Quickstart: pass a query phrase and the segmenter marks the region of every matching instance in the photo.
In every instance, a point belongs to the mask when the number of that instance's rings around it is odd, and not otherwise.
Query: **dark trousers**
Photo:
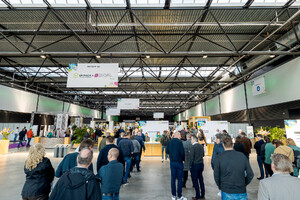
[[[257,156],[257,160],[259,167],[261,176],[260,177],[260,178],[264,178],[265,177],[264,170],[266,171],[266,177],[268,177],[268,173],[266,169],[264,169],[264,164],[262,159],[261,156]]]
[[[20,141],[19,139],[18,149],[21,144],[22,148],[24,146],[21,139]]]
[[[25,200],[48,200],[49,196],[48,194],[44,194],[42,195],[31,197],[26,197],[22,196],[22,199]]]
[[[172,196],[176,196],[176,178],[178,182],[177,189],[177,197],[180,198],[182,197],[182,189],[183,171],[183,163],[170,162],[171,174],[171,184]]]
[[[265,166],[270,177],[273,175],[273,172],[271,168],[271,164],[269,164],[265,163]]]
[[[31,138],[28,138],[27,148],[29,145],[30,147]]]
[[[124,159],[126,164],[124,177],[123,178],[123,183],[126,183],[127,181],[127,179],[130,173],[131,161],[131,157],[129,156],[125,156]]]
[[[191,173],[193,184],[195,188],[196,194],[196,198],[199,199],[204,197],[205,195],[205,187],[203,179],[203,173],[202,175],[204,168],[204,164],[202,163],[198,164],[195,164],[191,166]],[[200,189],[201,187],[201,197],[200,194]],[[200,183],[200,188],[199,189],[199,185]]]
[[[184,171],[183,176],[183,187],[186,187],[186,183],[188,179],[188,171]]]
[[[134,166],[135,164],[138,171],[140,170],[140,153],[134,153],[132,157],[131,166],[130,171],[133,171],[133,169]]]

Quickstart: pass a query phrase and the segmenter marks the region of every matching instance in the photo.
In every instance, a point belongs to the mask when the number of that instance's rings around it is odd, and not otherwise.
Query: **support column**
[[[247,115],[248,125],[251,126],[250,111],[249,112],[248,104],[247,91],[245,82],[243,82],[244,88],[245,97],[246,107]]]

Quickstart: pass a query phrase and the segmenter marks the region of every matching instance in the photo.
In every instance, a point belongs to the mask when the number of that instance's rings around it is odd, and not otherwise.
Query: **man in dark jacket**
[[[93,151],[89,148],[83,148],[80,152],[77,158],[78,165],[75,167],[64,173],[62,177],[58,181],[55,187],[50,196],[49,200],[68,200],[66,199],[73,200],[101,200],[102,198],[99,180],[88,168],[91,165],[93,157]]]
[[[189,163],[191,167],[190,169],[193,183],[196,193],[196,197],[193,197],[192,200],[206,199],[205,198],[205,187],[202,174],[204,169],[203,159],[204,155],[204,149],[202,145],[198,143],[197,138],[194,134],[192,137],[191,135],[191,143],[192,145],[190,151],[190,158]],[[201,192],[201,196],[200,193],[199,184],[197,183],[200,183]]]
[[[172,200],[176,200],[176,196],[178,197],[177,200],[186,200],[186,198],[182,196],[183,167],[183,163],[185,159],[185,154],[183,144],[181,140],[181,134],[180,132],[176,132],[175,134],[174,132],[174,138],[168,143],[166,153],[169,154],[170,158],[171,178],[172,199]],[[178,180],[177,193],[177,195],[176,194],[176,179]]]
[[[119,150],[119,149],[114,143],[114,139],[116,139],[112,136],[108,136],[106,139],[106,145],[100,152],[97,161],[97,171],[99,171],[101,167],[108,164],[109,163],[108,158],[108,153],[110,149],[115,148]],[[120,152],[117,159],[121,164],[125,165],[123,156],[121,152]]]
[[[221,134],[217,134],[216,137],[216,141],[214,145],[212,158],[211,159],[211,164],[213,170],[214,168],[214,161],[216,156],[224,152],[223,141],[222,143],[223,136]]]
[[[191,138],[191,134],[187,134],[186,138],[188,139],[185,141],[183,141],[183,145],[185,153],[184,169],[183,180],[183,188],[187,187],[186,186],[186,183],[188,179],[188,171],[189,171],[191,166],[190,163],[190,152],[192,145]]]
[[[255,143],[254,147],[256,150],[257,156],[257,160],[259,167],[261,176],[257,178],[259,180],[264,179],[264,172],[263,161],[261,157],[261,147],[264,143],[264,141],[261,134],[258,134],[257,137],[258,141]]]
[[[162,145],[162,163],[164,160],[164,151],[165,153],[165,161],[167,161],[168,154],[166,152],[166,148],[168,143],[171,139],[171,138],[167,130],[166,129],[163,133],[162,137],[160,141],[160,142]]]
[[[77,166],[77,158],[79,153],[76,152],[72,153],[71,153],[67,155],[66,155],[59,165],[55,173],[55,176],[58,177],[58,178],[62,176],[62,174],[70,169],[75,168],[73,167]],[[94,146],[94,141],[90,140],[92,139],[88,139],[82,141],[79,148],[79,152],[83,149],[86,148],[90,148],[92,151]],[[93,172],[93,164],[92,164],[87,168]]]
[[[224,139],[223,144],[225,151],[217,156],[216,156],[214,164],[214,178],[216,183],[222,194],[222,199],[247,199],[246,187],[252,180],[254,175],[248,160],[242,153],[237,151],[233,150],[233,144],[232,139],[228,137]]]
[[[19,134],[19,140],[18,149],[21,144],[23,148],[23,145],[24,147],[23,143],[22,143],[27,132],[25,128],[23,128],[21,132]]]
[[[241,135],[242,139],[241,137],[241,143],[244,144],[245,148],[247,153],[245,154],[248,160],[249,160],[249,154],[251,154],[252,143],[251,140],[247,137],[245,132],[242,132]]]
[[[132,155],[134,151],[134,147],[132,142],[133,141],[129,140],[130,136],[130,133],[126,132],[128,133],[124,134],[124,138],[119,142],[118,146],[124,157],[125,163],[126,163],[126,167],[125,174],[123,180],[123,184],[126,184],[127,182],[127,178],[128,178],[130,174],[131,158]]]

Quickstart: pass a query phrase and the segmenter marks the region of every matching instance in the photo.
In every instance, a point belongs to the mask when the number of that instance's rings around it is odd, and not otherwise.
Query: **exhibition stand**
[[[206,145],[207,149],[207,154],[208,156],[212,156],[213,152],[214,144],[213,143],[209,143]]]
[[[144,153],[142,154],[145,156],[161,156],[162,152],[162,145],[158,142],[145,142],[145,147],[146,149]]]

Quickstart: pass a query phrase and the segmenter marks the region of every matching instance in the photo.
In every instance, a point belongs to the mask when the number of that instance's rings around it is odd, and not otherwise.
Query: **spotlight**
[[[96,55],[96,58],[99,59],[102,57],[100,55]]]
[[[146,55],[146,58],[149,59],[150,57],[150,55]]]
[[[46,59],[46,55],[41,55],[40,57],[44,59]]]
[[[270,55],[270,58],[274,58],[276,56],[274,55]]]
[[[205,60],[208,56],[207,55],[203,55],[203,57]]]

